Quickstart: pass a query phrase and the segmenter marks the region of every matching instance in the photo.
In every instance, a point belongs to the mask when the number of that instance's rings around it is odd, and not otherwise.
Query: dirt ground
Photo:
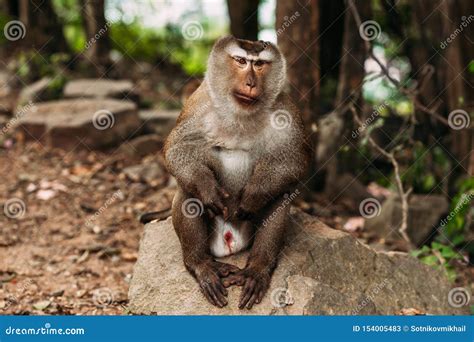
[[[4,203],[12,199],[21,199],[20,216],[12,218],[0,214],[0,313],[15,314],[125,314],[128,286],[137,253],[142,226],[137,219],[144,211],[158,210],[170,205],[172,191],[165,189],[160,192],[154,185],[131,182],[122,172],[123,168],[138,161],[120,155],[86,151],[74,151],[69,153],[59,150],[48,150],[36,143],[0,152],[0,174],[2,178],[0,185],[0,201]]]
[[[141,159],[120,153],[115,150],[105,152],[91,151],[79,148],[68,153],[58,149],[48,149],[38,143],[20,143],[7,149],[0,149],[0,202],[5,203],[3,211],[11,201],[9,216],[2,212],[0,216],[0,314],[78,314],[83,315],[114,314],[127,314],[127,292],[137,254],[142,228],[138,218],[144,212],[170,208],[174,186],[164,171],[161,178],[148,182],[130,178],[123,170],[130,166],[162,161],[158,153]],[[298,203],[305,211],[315,214],[324,222],[334,228],[347,230],[348,208],[344,201],[335,203],[323,198],[318,198],[318,203]],[[386,245],[384,241],[358,228],[350,228],[349,232],[365,242],[389,250],[404,249],[396,245]],[[460,284],[469,284],[474,278],[473,269],[459,265]]]

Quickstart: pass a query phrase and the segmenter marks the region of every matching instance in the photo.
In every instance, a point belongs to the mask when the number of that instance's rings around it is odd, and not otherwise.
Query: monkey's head
[[[286,62],[280,50],[272,43],[260,41],[251,41],[238,39],[232,36],[228,36],[218,40],[214,46],[209,57],[206,78],[213,102],[219,107],[223,106],[230,109],[232,113],[246,115],[255,113],[264,108],[271,106],[282,89],[286,80]]]

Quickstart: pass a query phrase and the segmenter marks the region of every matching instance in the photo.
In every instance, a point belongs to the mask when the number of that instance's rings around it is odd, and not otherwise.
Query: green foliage
[[[176,25],[168,25],[162,29],[148,29],[141,26],[138,22],[128,23],[119,22],[112,24],[110,29],[111,35],[112,47],[127,57],[137,60],[143,60],[154,63],[160,61],[165,58],[177,64],[181,65],[186,72],[191,75],[201,75],[204,73],[208,54],[212,46],[213,39],[203,39],[192,41],[185,40],[182,35],[180,27]],[[203,23],[203,30],[207,30],[206,23]]]
[[[436,269],[442,270],[446,275],[451,282],[455,281],[457,277],[455,270],[452,264],[454,260],[463,260],[462,256],[449,246],[437,242],[433,242],[430,246],[424,246],[420,249],[411,252],[410,254],[415,257],[419,258],[422,262]]]
[[[470,73],[474,73],[474,60],[471,60],[469,64],[468,69]]]
[[[2,33],[3,33],[3,29],[8,22],[11,19],[4,15],[5,14],[0,13],[0,28],[2,29]],[[8,42],[4,34],[0,34],[0,43],[4,44],[4,43]]]
[[[474,209],[471,203],[474,196],[474,176],[461,182],[459,191],[457,194],[452,200],[450,208],[450,212],[446,219],[442,221],[443,233],[438,237],[439,241],[444,242],[449,241],[456,246],[460,246],[465,242],[465,238],[468,228],[467,218],[469,214],[474,215]]]
[[[53,6],[55,11],[62,23],[65,38],[72,51],[76,53],[83,51],[86,41],[85,33],[83,27],[83,20],[81,16],[81,8],[77,0],[53,0]]]
[[[35,51],[22,51],[17,54],[14,62],[11,66],[16,75],[20,77],[24,83],[30,83],[40,78],[48,76],[53,78],[56,77],[61,78],[64,65],[70,60],[70,56],[63,53],[57,53],[46,56],[40,54]]]
[[[436,192],[439,186],[445,179],[446,174],[448,174],[451,168],[451,163],[448,157],[442,148],[437,146],[430,148],[425,147],[421,142],[416,142],[412,148],[406,164],[410,166],[402,172],[402,181],[406,184],[408,184],[413,187],[414,193],[429,193]]]
[[[60,98],[63,89],[67,81],[67,77],[64,73],[64,67],[70,59],[69,55],[61,53],[54,54],[46,56],[41,55],[34,51],[21,51],[16,57],[14,63],[8,66],[12,68],[14,73],[26,84],[33,82],[44,77],[49,77],[53,80],[48,85],[49,98]]]

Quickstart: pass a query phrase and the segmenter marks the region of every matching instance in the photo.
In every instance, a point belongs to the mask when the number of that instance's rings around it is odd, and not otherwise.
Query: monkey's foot
[[[247,268],[230,275],[223,279],[223,285],[226,287],[233,285],[243,286],[242,292],[240,297],[239,306],[240,310],[246,307],[251,310],[254,304],[260,303],[269,287],[270,283],[271,277],[266,270],[260,270],[252,268]]]
[[[201,290],[210,303],[221,308],[228,304],[226,297],[228,293],[226,289],[223,285],[221,279],[241,270],[238,267],[228,264],[215,261],[206,261],[197,266],[194,273]]]

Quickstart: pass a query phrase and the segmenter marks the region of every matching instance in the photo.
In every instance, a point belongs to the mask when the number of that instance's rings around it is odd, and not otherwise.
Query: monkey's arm
[[[261,209],[284,193],[290,191],[305,175],[310,163],[310,149],[304,138],[304,133],[302,130],[300,134],[296,134],[288,144],[269,150],[264,157],[257,161],[249,181],[243,190],[237,216],[246,216],[260,212]]]
[[[226,211],[222,200],[227,197],[228,193],[218,184],[214,171],[218,161],[213,157],[204,137],[191,117],[186,120],[181,121],[175,129],[170,134],[165,144],[165,158],[168,170],[176,179],[180,187],[187,193],[202,201],[203,205],[207,208],[211,210],[215,216]]]

